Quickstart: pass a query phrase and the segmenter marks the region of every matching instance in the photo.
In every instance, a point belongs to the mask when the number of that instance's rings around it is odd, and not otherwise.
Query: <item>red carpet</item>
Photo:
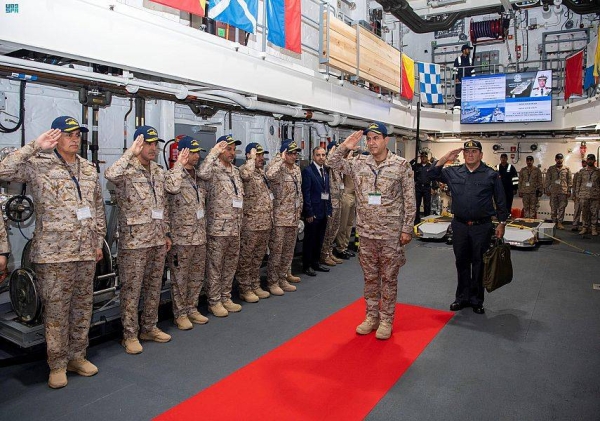
[[[364,318],[364,300],[360,299],[227,377],[156,418],[160,421],[173,420],[313,420],[322,419],[347,420],[362,420],[417,358],[429,343],[451,318],[453,313],[398,303],[392,338],[386,341],[376,340],[374,334],[360,336],[355,333],[355,328]]]

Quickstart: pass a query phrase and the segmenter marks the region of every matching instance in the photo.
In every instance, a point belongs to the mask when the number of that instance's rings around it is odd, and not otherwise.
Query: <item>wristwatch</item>
[[[506,226],[507,225],[507,221],[502,221],[501,220],[500,225]]]

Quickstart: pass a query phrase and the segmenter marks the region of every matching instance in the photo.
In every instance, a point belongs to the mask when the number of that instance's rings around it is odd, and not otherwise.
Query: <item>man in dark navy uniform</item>
[[[499,174],[480,160],[483,156],[481,142],[470,140],[464,143],[464,148],[452,150],[446,154],[429,170],[430,178],[447,184],[452,196],[452,211],[454,218],[451,224],[453,232],[453,246],[458,276],[458,284],[455,301],[450,305],[450,310],[455,311],[471,306],[476,314],[483,314],[484,288],[482,283],[483,271],[483,255],[489,246],[493,229],[491,218],[495,215],[500,222],[495,231],[495,236],[501,239],[504,235],[506,220],[508,216],[504,191]],[[444,167],[447,161],[453,162],[463,150],[465,165]]]
[[[504,190],[506,201],[506,206],[509,213],[511,212],[513,200],[515,194],[518,187],[519,179],[517,171],[514,165],[508,163],[508,157],[506,153],[501,153],[500,158],[501,162],[498,165],[496,169],[500,175],[502,183]]]
[[[429,216],[431,213],[431,191],[432,185],[428,175],[428,169],[432,166],[429,162],[427,151],[420,151],[420,163],[416,163],[416,159],[410,162],[414,175],[416,202],[416,211],[415,224],[418,224],[421,220],[419,209],[423,201],[424,216]]]
[[[455,101],[454,106],[461,106],[461,99],[462,79],[465,77],[469,77],[474,74],[474,70],[472,61],[470,57],[470,51],[473,49],[468,44],[464,44],[461,48],[461,55],[455,59],[454,64],[454,68],[456,69],[455,86]]]

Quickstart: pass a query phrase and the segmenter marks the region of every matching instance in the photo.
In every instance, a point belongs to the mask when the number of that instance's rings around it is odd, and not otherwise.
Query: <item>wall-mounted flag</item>
[[[250,33],[255,33],[258,11],[258,0],[209,0],[209,4],[208,17],[217,21],[226,23]]]
[[[206,0],[149,0],[156,3],[157,3],[180,10],[184,11],[200,16],[205,16]]]
[[[301,53],[301,0],[266,0],[266,16],[267,20],[266,24],[268,32],[267,36],[267,40],[273,44],[283,48],[288,49],[297,53]]]

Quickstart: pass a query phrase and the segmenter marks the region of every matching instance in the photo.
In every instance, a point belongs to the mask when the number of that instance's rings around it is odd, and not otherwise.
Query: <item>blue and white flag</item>
[[[584,79],[584,89],[587,89],[593,86],[597,83],[594,76],[594,72],[596,68],[596,66],[600,66],[600,63],[596,63],[597,58],[596,56],[599,49],[598,43],[599,37],[593,34],[591,38],[590,42],[587,46],[586,65],[586,69]],[[598,72],[599,69],[595,71]]]
[[[431,63],[427,63],[417,62],[418,67],[420,87],[420,97],[422,103],[439,104],[444,102],[442,87],[441,89],[440,65]]]
[[[250,33],[255,33],[258,13],[258,0],[209,0],[208,17],[217,21],[223,22],[243,30]]]

